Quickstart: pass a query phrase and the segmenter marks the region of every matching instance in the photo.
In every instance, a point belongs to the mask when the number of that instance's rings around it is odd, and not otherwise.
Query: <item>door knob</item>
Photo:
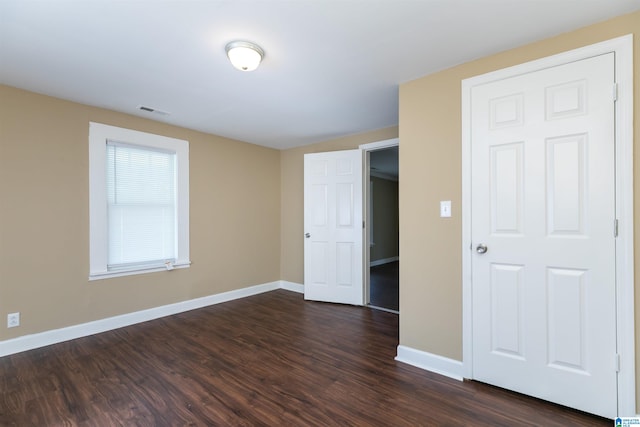
[[[309,233],[305,233],[305,238],[310,238],[311,236],[311,234]]]
[[[481,243],[477,246],[476,250],[478,254],[482,254],[486,253],[488,249],[487,246]]]

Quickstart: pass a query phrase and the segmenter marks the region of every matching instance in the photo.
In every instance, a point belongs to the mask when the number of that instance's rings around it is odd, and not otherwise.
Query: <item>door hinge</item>
[[[618,84],[616,83],[614,83],[613,88],[613,98],[614,102],[618,100]]]
[[[621,368],[621,359],[620,354],[616,354],[615,362],[616,364],[616,372],[620,372]]]
[[[614,238],[617,238],[618,236],[618,219],[615,219],[614,222]]]

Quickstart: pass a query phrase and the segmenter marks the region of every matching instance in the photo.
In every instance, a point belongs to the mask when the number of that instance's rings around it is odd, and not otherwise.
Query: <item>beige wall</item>
[[[60,100],[0,85],[0,310],[3,320],[8,312],[21,311],[21,327],[9,329],[0,326],[0,341],[24,335],[81,323],[272,281],[280,280],[280,152],[131,116]],[[88,126],[92,121],[190,140],[190,238],[191,268],[88,282],[89,221],[88,200]]]
[[[370,261],[374,261],[396,257],[399,255],[399,214],[398,191],[398,181],[394,181],[372,176],[371,180],[373,184],[373,224],[374,244],[370,249]]]
[[[303,202],[304,154],[309,153],[355,149],[360,145],[398,137],[398,127],[392,127],[374,131],[291,149],[281,151],[281,209],[282,213],[281,220],[281,276],[282,280],[298,283],[303,283],[304,275],[303,241],[304,209]]]
[[[400,343],[413,348],[462,361],[461,195],[461,81],[466,78],[635,32],[640,31],[640,12],[628,15],[516,49],[465,64],[400,85],[400,136],[401,146],[399,162],[402,176],[400,182],[400,251],[402,258],[400,270]],[[640,36],[636,33],[634,37],[635,98],[636,164],[639,156],[637,129],[640,129]],[[438,218],[438,204],[440,200],[452,200],[452,219]],[[640,276],[636,275],[636,307],[640,307],[640,290],[637,285]],[[636,171],[635,180],[636,195],[640,190],[640,175]],[[635,198],[636,216],[640,215],[639,198]],[[636,244],[640,235],[640,228],[636,225]],[[636,250],[636,266],[640,257],[640,251]],[[640,331],[640,323],[636,320],[636,331]],[[424,242],[435,242],[429,246]]]

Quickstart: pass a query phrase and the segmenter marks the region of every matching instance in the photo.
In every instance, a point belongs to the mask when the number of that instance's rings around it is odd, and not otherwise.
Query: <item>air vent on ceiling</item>
[[[163,116],[167,116],[171,113],[161,110],[151,107],[140,105],[137,108],[142,111],[159,115]]]

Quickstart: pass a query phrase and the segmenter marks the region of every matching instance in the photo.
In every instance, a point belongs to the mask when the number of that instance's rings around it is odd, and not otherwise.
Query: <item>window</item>
[[[187,141],[91,122],[89,129],[90,176],[90,280],[189,266],[189,149]]]

